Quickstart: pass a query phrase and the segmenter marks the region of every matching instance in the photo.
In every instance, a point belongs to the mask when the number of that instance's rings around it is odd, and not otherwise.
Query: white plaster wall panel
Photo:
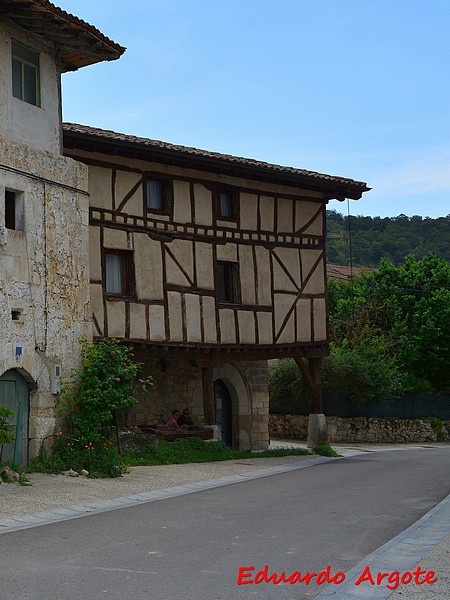
[[[93,166],[89,166],[89,186],[90,198],[89,202],[90,206],[112,210],[111,178],[111,170],[108,168]]]
[[[294,329],[295,321],[295,310],[291,310],[296,297],[295,295],[279,294],[274,294],[275,328],[275,335],[278,336],[277,343],[279,344],[295,342],[295,333]],[[288,313],[290,313],[289,318],[282,330],[281,329]]]
[[[241,245],[239,248],[239,270],[241,285],[241,300],[243,304],[256,304],[255,293],[255,280],[252,247]]]
[[[266,312],[258,312],[257,315],[258,326],[259,344],[273,344],[274,341],[273,336],[272,317],[272,313]]]
[[[201,242],[195,242],[197,286],[200,288],[210,290],[214,289],[214,272],[213,267],[212,246],[213,245]]]
[[[257,230],[257,214],[258,208],[257,199],[257,195],[241,192],[239,198],[240,227],[242,229]]]
[[[325,293],[324,266],[324,259],[319,262],[307,283],[303,289],[303,293],[314,294]],[[304,281],[310,272],[311,273],[313,266],[320,256],[321,251],[317,250],[302,250],[301,254],[303,278]]]
[[[127,232],[123,230],[115,229],[104,227],[103,230],[103,244],[104,248],[109,249],[113,249],[128,250],[128,241]]]
[[[185,294],[186,325],[187,331],[187,342],[202,342],[201,329],[200,299],[198,295],[189,294]]]
[[[130,337],[133,339],[146,339],[147,332],[146,313],[146,309],[145,305],[134,303],[130,303]]]
[[[260,198],[260,206],[259,210],[260,214],[260,224],[261,230],[273,232],[274,230],[274,197],[262,196]]]
[[[189,182],[181,181],[173,181],[174,195],[173,217],[175,222],[180,223],[191,223],[192,219],[191,212],[190,185]]]
[[[194,184],[195,200],[195,223],[203,225],[212,225],[212,195],[211,191],[204,186],[198,183]]]
[[[273,258],[274,290],[293,291],[297,291],[301,285],[300,274],[300,260],[298,248],[276,248],[273,253],[277,256]]]
[[[95,318],[102,333],[103,333],[104,323],[103,291],[102,285],[98,284],[91,284],[90,286],[91,306],[92,312]],[[99,335],[94,324],[93,329],[94,335]]]
[[[161,251],[161,246],[160,242],[150,239],[147,235],[135,233],[133,237],[136,280],[136,289],[138,297],[145,300],[156,300],[163,299],[163,271]]]
[[[128,172],[116,170],[115,183],[115,205],[116,209],[119,207],[128,194],[132,192],[133,188],[138,184],[138,187],[127,201],[125,205],[122,209],[122,212],[132,215],[139,216],[143,215],[144,198],[143,193],[142,174],[138,173]]]
[[[314,341],[321,341],[326,340],[327,336],[326,315],[326,304],[325,299],[318,298],[313,300],[314,320]]]
[[[1,71],[2,81],[8,84],[0,86],[5,90],[3,97],[1,118],[3,134],[10,140],[22,144],[27,144],[29,147],[57,154],[61,153],[60,97],[59,90],[59,84],[60,76],[53,58],[49,53],[49,48],[40,43],[34,38],[28,37],[24,30],[7,27],[2,24],[3,34],[0,41],[0,54],[3,58]],[[13,97],[11,91],[12,72],[11,53],[11,37],[31,47],[39,52],[41,106],[38,107]]]
[[[295,209],[295,232],[304,228],[304,234],[319,235],[323,235],[323,228],[322,213],[324,209],[324,204],[317,202],[297,201]],[[311,224],[305,229],[306,224],[317,214],[317,216]]]
[[[235,315],[233,310],[229,309],[219,309],[219,313],[221,336],[221,342],[225,344],[232,344],[236,343],[235,319]]]
[[[192,286],[194,280],[193,257],[193,242],[185,240],[175,239],[170,244],[166,244],[166,273],[167,283],[182,286]],[[169,255],[172,254],[173,258]]]
[[[285,198],[278,198],[277,202],[278,220],[278,224],[277,228],[279,232],[287,232],[289,233],[293,231],[294,224],[293,221],[293,200]]]
[[[182,317],[181,294],[174,292],[168,292],[168,311],[169,323],[170,341],[182,341],[183,339]]]
[[[299,299],[296,306],[297,320],[297,341],[302,342],[307,342],[312,341],[311,324],[311,299]]]
[[[203,296],[202,301],[203,326],[204,332],[204,343],[217,343],[216,313],[216,309],[215,298],[208,296]]]
[[[101,253],[100,238],[100,227],[90,226],[89,229],[89,253],[90,275],[91,281],[102,281]]]
[[[272,305],[271,287],[272,283],[271,279],[270,260],[270,255],[267,249],[257,246],[255,249],[257,261],[258,302],[261,305]]]
[[[149,305],[149,315],[150,337],[151,341],[163,341],[166,339],[165,332],[165,310],[163,306],[157,305]]]
[[[228,229],[237,229],[237,224],[236,222],[223,220],[218,219],[216,220],[216,224],[219,228],[220,227]]]
[[[224,244],[218,244],[216,249],[217,255],[217,259],[221,261],[226,261],[237,262],[238,258],[237,249],[237,245],[232,243],[228,243]]]
[[[120,301],[106,301],[107,308],[108,328],[108,337],[114,337],[121,338],[125,337],[125,303]]]
[[[240,343],[247,344],[255,344],[255,322],[254,313],[249,311],[238,311],[238,319],[239,331]]]

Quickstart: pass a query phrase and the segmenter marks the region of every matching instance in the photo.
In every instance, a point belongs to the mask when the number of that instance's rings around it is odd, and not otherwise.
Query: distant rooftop
[[[327,276],[331,278],[338,279],[347,280],[353,275],[354,277],[358,277],[362,275],[362,273],[367,273],[374,270],[368,267],[352,267],[348,266],[331,264],[327,264]]]
[[[105,60],[108,61],[118,59],[126,49],[110,39],[93,26],[56,6],[47,0],[0,0],[0,18],[7,19],[23,29],[30,31],[54,43],[56,47],[60,52],[63,69],[69,71]]]

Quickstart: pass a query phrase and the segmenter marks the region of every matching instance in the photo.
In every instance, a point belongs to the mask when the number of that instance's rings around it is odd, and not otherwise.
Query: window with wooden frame
[[[112,296],[122,296],[131,297],[135,295],[134,274],[134,268],[133,251],[122,250],[104,249],[104,272],[105,294]]]
[[[213,192],[214,196],[214,202],[216,219],[231,220],[235,221],[237,219],[238,203],[238,192],[231,190],[222,189],[224,190],[216,190]]]
[[[28,103],[39,107],[41,102],[40,93],[40,71],[39,52],[34,49],[19,42],[13,39],[12,42],[12,90],[13,96]]]
[[[145,202],[146,210],[150,212],[168,213],[170,209],[170,204],[172,184],[170,180],[159,179],[148,176],[145,180]]]
[[[240,293],[239,280],[238,263],[225,261],[218,261],[216,265],[216,281],[218,298],[219,302],[236,304],[240,302]]]

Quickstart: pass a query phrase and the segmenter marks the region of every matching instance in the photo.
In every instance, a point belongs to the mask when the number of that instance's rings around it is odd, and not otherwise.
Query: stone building
[[[115,337],[133,346],[136,355],[156,381],[148,396],[141,398],[134,417],[137,425],[153,424],[159,413],[188,406],[209,424],[217,424],[224,439],[235,447],[259,449],[268,446],[267,358],[294,357],[310,383],[314,401],[311,412],[321,412],[318,368],[328,349],[324,240],[326,203],[331,199],[358,198],[369,188],[362,182],[154,141],[73,124],[64,124],[64,153],[61,145],[60,74],[98,61],[116,59],[125,50],[88,25],[44,0],[0,1],[1,50],[0,159],[1,228],[0,233],[0,337],[0,402],[8,402],[22,418],[22,462],[26,461],[29,439],[31,453],[54,428],[54,396],[58,391],[58,374],[67,374],[78,359],[80,337]]]
[[[84,165],[62,155],[62,139],[60,78],[63,72],[101,61],[118,58],[124,50],[92,27],[43,0],[30,1],[0,0],[0,348],[0,403],[5,403],[15,410],[15,421],[21,434],[16,447],[16,461],[26,465],[29,452],[37,451],[37,442],[54,430],[54,397],[58,390],[58,377],[61,367],[66,374],[77,361],[80,337],[92,336],[89,285],[88,210],[88,169]],[[14,459],[14,445],[4,447],[3,460]]]

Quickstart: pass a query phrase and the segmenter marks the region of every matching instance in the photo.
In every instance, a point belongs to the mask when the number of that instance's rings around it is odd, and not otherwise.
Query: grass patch
[[[157,447],[150,447],[144,452],[128,452],[123,454],[123,462],[129,466],[143,466],[208,462],[222,461],[240,459],[308,455],[309,451],[302,449],[283,449],[269,450],[260,452],[232,450],[223,441],[215,441],[209,442],[193,437],[185,439],[178,439],[172,442],[161,440]]]
[[[322,456],[331,457],[337,457],[342,456],[335,452],[335,451],[330,445],[330,444],[326,442],[319,445],[314,448],[313,451],[314,453]]]

